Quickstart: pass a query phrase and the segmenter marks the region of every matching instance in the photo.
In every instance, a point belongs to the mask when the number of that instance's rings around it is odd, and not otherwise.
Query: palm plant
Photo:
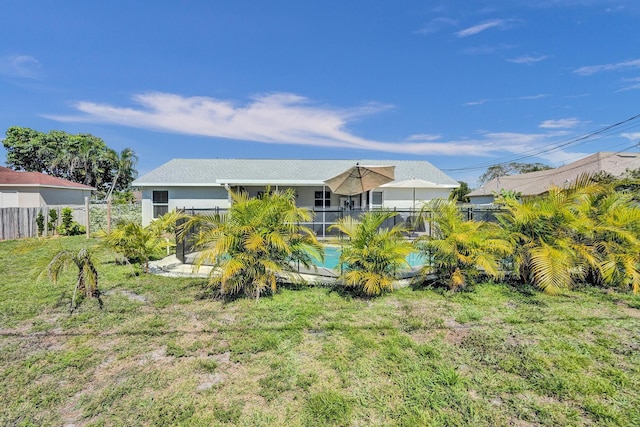
[[[49,159],[49,164],[51,175],[70,180],[74,180],[75,170],[79,167],[79,163],[73,147],[68,140],[69,136],[66,132],[53,130],[47,134],[42,136],[41,149],[45,157]]]
[[[513,266],[522,281],[536,285],[546,293],[556,294],[580,281],[586,280],[592,284],[621,285],[631,286],[637,292],[640,288],[640,275],[638,271],[638,260],[640,221],[640,211],[632,202],[632,196],[615,192],[611,186],[597,183],[589,176],[584,175],[565,189],[554,187],[544,196],[519,202],[511,201],[505,204],[507,212],[498,217],[514,246]]]
[[[78,139],[77,150],[75,154],[80,170],[84,177],[83,182],[85,185],[96,184],[96,178],[99,174],[98,168],[100,163],[102,151],[101,149],[104,143],[101,139],[88,134],[79,134],[73,137]]]
[[[199,251],[196,261],[197,268],[205,263],[216,266],[209,278],[210,285],[218,290],[221,295],[226,296],[242,293],[256,299],[267,290],[276,291],[278,275],[286,275],[289,280],[296,280],[298,276],[293,267],[291,262],[299,262],[308,267],[312,267],[312,257],[321,258],[323,254],[321,246],[312,230],[299,223],[311,221],[312,213],[307,209],[295,206],[295,194],[293,190],[274,192],[267,190],[263,197],[250,199],[247,194],[230,192],[233,203],[226,214],[198,215],[191,218],[183,225],[182,230],[195,230],[194,248]]]
[[[640,263],[640,209],[634,201],[634,195],[628,192],[620,191],[614,191],[614,184],[600,185],[600,191],[591,193],[582,198],[577,208],[579,212],[587,221],[588,226],[581,230],[580,239],[592,248],[586,257],[588,264],[587,281],[595,285],[602,285],[618,287],[631,287],[635,293],[640,292],[640,273],[638,267]]]
[[[368,295],[378,295],[383,292],[393,290],[395,275],[401,268],[409,266],[405,258],[414,251],[413,245],[403,236],[407,231],[405,224],[400,223],[391,228],[383,227],[384,223],[396,214],[392,212],[368,212],[361,215],[358,220],[348,216],[341,219],[329,228],[337,230],[347,236],[347,242],[342,249],[339,262],[342,267],[340,278],[346,286],[360,288]]]
[[[142,264],[146,273],[149,273],[149,261],[152,256],[173,243],[165,235],[166,232],[175,232],[175,224],[177,219],[184,215],[176,212],[169,212],[145,227],[138,223],[133,221],[120,223],[112,230],[108,233],[102,230],[96,234],[98,237],[102,238],[105,245],[124,257],[129,262],[138,263]]]
[[[111,184],[105,199],[109,199],[117,185],[120,178],[127,177],[135,177],[136,173],[135,168],[138,158],[134,151],[130,148],[125,148],[119,153],[113,151],[113,161],[116,167],[116,174]]]
[[[512,249],[510,243],[500,237],[499,229],[494,224],[481,221],[475,221],[465,220],[454,202],[440,199],[436,199],[424,205],[419,216],[430,224],[430,235],[418,238],[415,243],[425,258],[429,260],[421,270],[421,276],[426,277],[432,274],[436,274],[436,281],[452,289],[457,289],[476,281],[477,277],[482,274],[495,278],[502,278],[503,272],[501,261]]]
[[[557,187],[550,189],[547,195],[537,198],[521,200],[507,200],[503,203],[506,213],[497,216],[504,229],[505,234],[510,240],[514,249],[511,266],[523,282],[538,286],[544,293],[555,294],[572,286],[576,277],[583,275],[585,266],[580,254],[588,253],[588,249],[575,244],[576,226],[579,226],[579,218],[572,202],[574,195]]]
[[[49,263],[46,269],[48,276],[53,283],[57,284],[60,276],[69,266],[74,265],[78,268],[78,273],[76,282],[73,291],[71,303],[71,312],[77,307],[77,298],[80,297],[96,298],[102,308],[102,303],[98,286],[98,274],[93,257],[87,249],[83,248],[77,254],[67,250],[63,250],[57,253]]]

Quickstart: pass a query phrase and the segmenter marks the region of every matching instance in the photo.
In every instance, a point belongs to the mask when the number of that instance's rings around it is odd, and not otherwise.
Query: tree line
[[[64,131],[52,130],[47,133],[23,127],[13,126],[8,129],[2,143],[7,152],[6,157],[7,167],[20,171],[32,171],[39,172],[71,181],[91,186],[96,188],[98,197],[105,198],[110,197],[113,193],[124,192],[130,189],[130,185],[137,176],[136,164],[137,156],[131,148],[125,148],[119,152],[107,146],[102,139],[90,134],[70,134]]]

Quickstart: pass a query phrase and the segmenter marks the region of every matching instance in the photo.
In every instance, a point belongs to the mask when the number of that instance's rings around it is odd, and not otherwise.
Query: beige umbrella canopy
[[[442,186],[433,182],[416,178],[411,178],[401,181],[395,181],[384,185],[385,187],[400,188],[441,188]]]
[[[378,187],[394,180],[394,176],[395,166],[366,166],[357,164],[344,172],[338,175],[324,181],[335,194],[348,195],[356,195]]]

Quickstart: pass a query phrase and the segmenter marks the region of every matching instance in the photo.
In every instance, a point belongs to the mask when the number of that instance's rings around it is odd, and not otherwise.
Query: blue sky
[[[557,166],[598,151],[636,151],[640,135],[640,118],[585,139],[580,137],[640,114],[640,4],[637,0],[349,1],[204,1],[108,2],[3,0],[0,21],[0,131],[17,125],[45,132],[54,129],[98,135],[112,148],[132,147],[139,156],[138,170],[143,174],[173,158],[352,158],[428,160],[455,178],[476,186],[476,178],[491,164],[510,161],[541,162]]]

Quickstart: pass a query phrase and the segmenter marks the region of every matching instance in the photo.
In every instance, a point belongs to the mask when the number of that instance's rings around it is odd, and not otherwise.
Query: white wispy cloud
[[[506,26],[509,21],[502,19],[493,19],[464,29],[459,31],[454,34],[460,38],[462,38],[478,34],[489,29],[494,28],[502,28]]]
[[[440,17],[433,19],[428,23],[419,29],[414,31],[414,34],[418,34],[425,35],[432,34],[438,32],[447,27],[453,26],[457,26],[457,21],[449,18],[443,17]]]
[[[285,144],[353,149],[421,155],[465,155],[488,156],[500,153],[520,153],[528,151],[534,146],[547,144],[562,133],[554,130],[537,133],[489,132],[479,132],[474,137],[444,140],[441,135],[425,133],[409,135],[406,139],[397,141],[382,141],[360,137],[348,131],[349,124],[391,108],[387,105],[371,103],[360,107],[343,109],[317,104],[302,96],[288,93],[274,93],[257,96],[244,103],[207,97],[186,97],[174,94],[154,92],[135,95],[133,106],[117,106],[86,101],[77,102],[73,106],[81,113],[72,115],[48,115],[44,117],[63,122],[79,122],[106,123],[155,131],[275,144]]]
[[[471,101],[467,102],[462,105],[470,106],[481,105],[482,105],[486,103],[487,102],[492,101],[488,99],[479,99],[481,100]]]
[[[41,65],[39,61],[32,56],[26,55],[20,55],[16,54],[2,57],[0,57],[0,75],[15,78],[20,78],[37,79],[40,73]]]
[[[548,129],[569,129],[574,128],[580,125],[581,121],[576,118],[565,118],[563,119],[553,119],[545,120],[539,124],[539,128]]]
[[[545,160],[550,164],[556,166],[576,160],[587,155],[587,154],[566,151],[562,149],[552,149],[554,142],[561,138],[566,138],[570,133],[563,130],[558,131],[553,130],[548,132],[534,133],[496,132],[487,132],[483,134],[484,139],[492,141],[492,143],[503,147],[501,154],[508,153],[516,155],[521,154],[530,154],[532,150],[539,149],[539,154],[534,158]]]
[[[530,64],[539,62],[544,60],[548,58],[549,57],[545,55],[533,56],[528,55],[525,55],[510,59],[505,59],[509,62],[515,63],[518,64]]]
[[[547,94],[537,94],[535,95],[524,96],[513,98],[504,98],[507,100],[535,100],[549,97],[551,95]]]
[[[575,69],[573,72],[580,75],[587,76],[602,72],[615,71],[625,70],[630,69],[636,69],[640,68],[640,59],[631,60],[615,63],[596,65],[590,66],[586,66]]]
[[[378,104],[368,104],[357,108],[343,109],[316,105],[305,97],[288,93],[276,93],[257,96],[245,104],[207,97],[185,97],[174,94],[157,92],[134,95],[135,107],[122,107],[86,101],[76,102],[74,106],[82,115],[48,115],[44,117],[63,122],[99,122],[157,131],[277,144],[286,144],[357,149],[398,153],[455,155],[465,153],[483,155],[488,149],[481,144],[454,141],[442,143],[426,142],[414,137],[405,141],[389,142],[362,138],[349,132],[347,128],[349,124],[366,116],[378,113],[392,107]],[[490,146],[489,151],[496,150]]]
[[[640,132],[637,132],[633,133],[622,133],[620,136],[632,141],[640,141]]]
[[[491,54],[500,51],[512,49],[516,47],[515,45],[505,44],[498,44],[496,45],[484,45],[469,47],[463,50],[463,53],[471,55],[478,55]]]
[[[630,78],[622,79],[622,82],[624,82],[624,86],[618,90],[617,91],[617,92],[621,92],[631,90],[636,90],[640,89],[640,77],[636,77],[638,78]]]
[[[438,140],[442,138],[442,135],[438,134],[415,134],[410,136],[406,139],[409,141],[434,141]]]
[[[472,101],[467,102],[462,105],[470,106],[481,105],[490,102],[505,102],[521,100],[535,100],[545,98],[551,96],[548,94],[538,94],[534,95],[530,95],[518,97],[498,98],[492,98],[494,99],[489,98]]]

